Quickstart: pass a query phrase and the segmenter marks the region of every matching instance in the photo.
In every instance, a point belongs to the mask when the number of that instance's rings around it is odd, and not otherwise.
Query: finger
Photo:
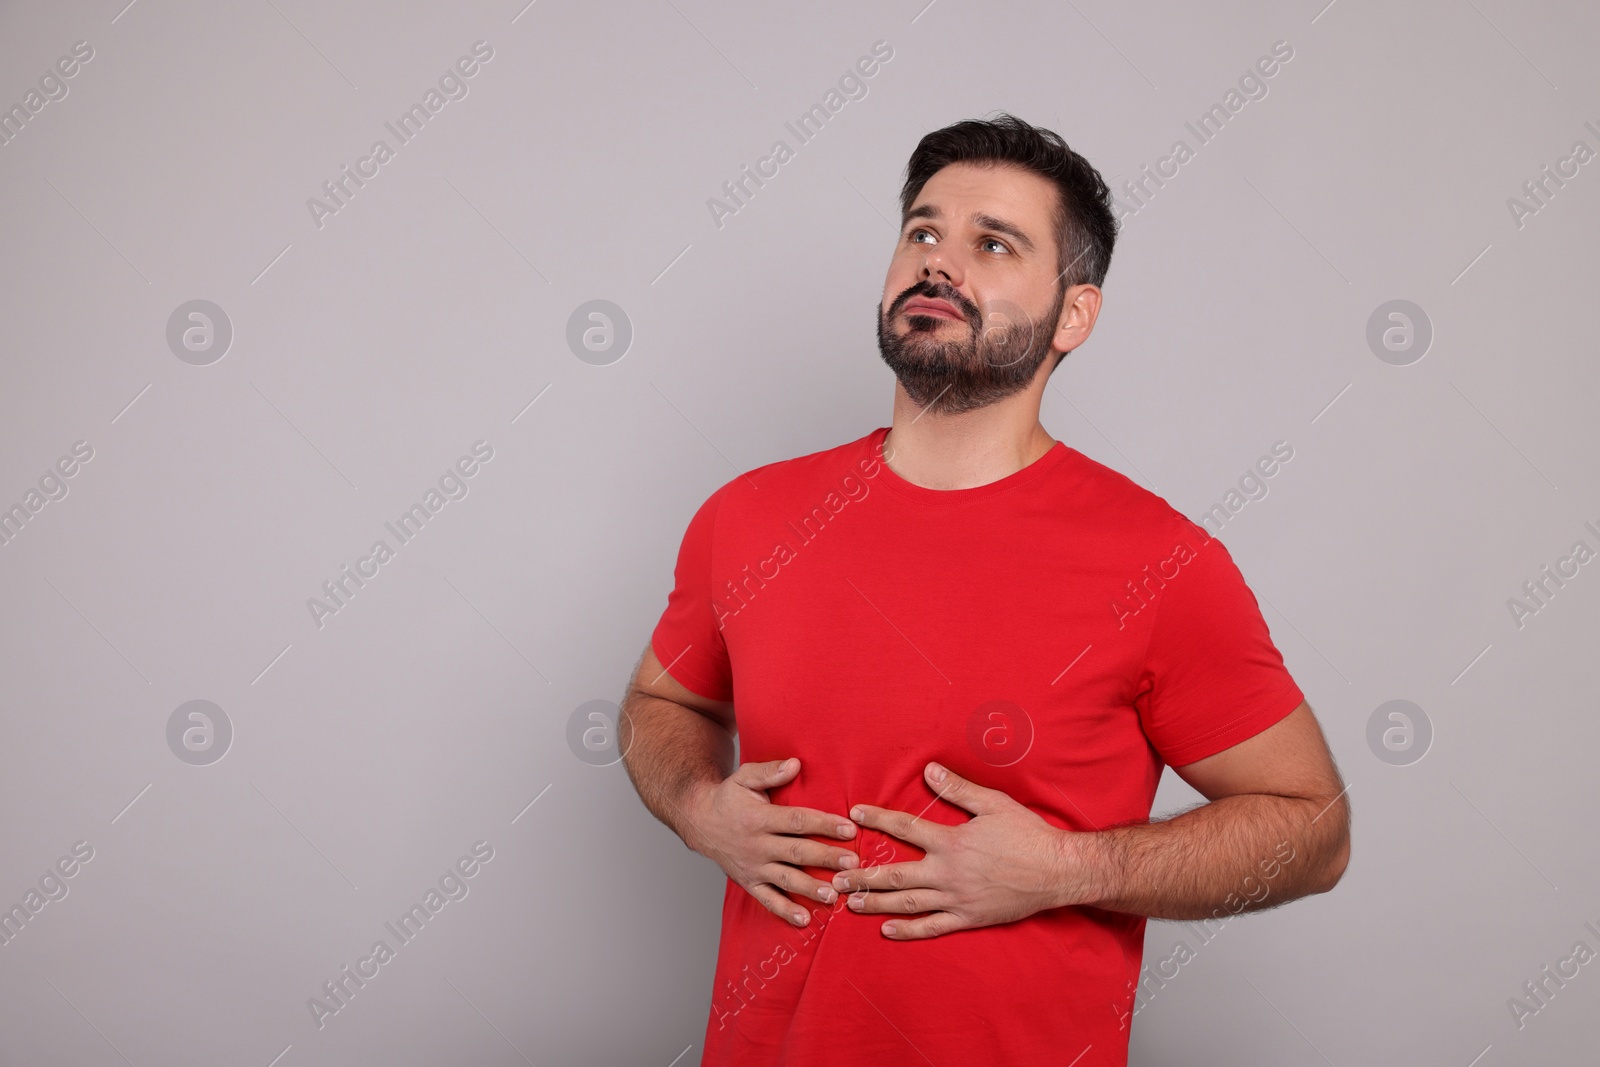
[[[800,770],[800,763],[796,757],[783,760],[740,764],[732,776],[735,782],[752,789],[762,790],[781,784],[792,778]]]
[[[755,869],[756,877],[794,897],[806,897],[831,904],[839,895],[826,881],[821,881],[796,868],[777,862],[763,864]]]
[[[925,777],[928,783],[943,799],[951,802],[974,814],[994,813],[1013,801],[1005,792],[978,785],[937,763],[931,762],[925,766]]]
[[[796,867],[823,867],[835,870],[849,870],[860,866],[860,858],[854,851],[835,847],[806,838],[772,835],[763,839],[761,843],[766,849],[764,858]]]
[[[851,808],[851,818],[858,823],[915,845],[925,852],[932,851],[942,834],[948,831],[949,827],[900,811],[862,804],[857,804]]]
[[[773,914],[794,926],[803,927],[809,922],[810,913],[808,909],[798,906],[785,894],[770,884],[757,883],[747,887],[747,892]]]
[[[827,836],[847,840],[853,838],[857,832],[856,825],[847,819],[812,808],[774,805],[761,811],[759,825],[761,829],[771,833],[782,834]]]
[[[913,919],[897,919],[884,923],[881,929],[885,937],[895,940],[911,940],[932,938],[968,928],[970,924],[948,912],[936,912],[929,915]]]
[[[927,888],[933,885],[932,872],[923,859],[903,862],[870,866],[857,869],[843,870],[833,876],[832,886],[842,892],[866,890],[879,891],[892,891],[917,888]]]
[[[944,893],[930,888],[921,888],[911,890],[891,892],[858,892],[847,894],[846,905],[854,912],[865,914],[881,913],[898,914],[917,914],[942,910],[954,902]]]

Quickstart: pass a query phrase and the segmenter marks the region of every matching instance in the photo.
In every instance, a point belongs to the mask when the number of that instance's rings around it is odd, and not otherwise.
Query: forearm
[[[1184,920],[1225,916],[1268,907],[1332,888],[1342,873],[1348,853],[1347,810],[1343,798],[1332,801],[1258,794],[1225,797],[1165,821],[1090,833],[1064,833],[1061,841],[1067,902],[1163,919]]]
[[[702,787],[717,785],[734,772],[735,762],[733,737],[726,728],[702,713],[669,700],[634,692],[623,701],[617,737],[627,773],[647,809],[677,834],[687,846],[698,851],[695,832],[688,813],[693,792]]]

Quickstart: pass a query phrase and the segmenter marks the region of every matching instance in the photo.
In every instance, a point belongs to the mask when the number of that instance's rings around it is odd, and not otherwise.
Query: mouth
[[[922,298],[917,298],[907,303],[902,310],[903,315],[919,315],[938,318],[946,318],[964,321],[966,317],[952,305],[945,301]]]

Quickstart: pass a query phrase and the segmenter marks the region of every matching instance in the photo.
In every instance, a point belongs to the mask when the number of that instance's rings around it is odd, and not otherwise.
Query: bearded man
[[[876,317],[880,353],[896,377],[892,422],[844,445],[760,467],[727,481],[697,509],[680,544],[673,589],[628,688],[619,729],[626,770],[647,808],[728,875],[702,1064],[773,1065],[938,1063],[1124,1065],[1139,993],[1146,918],[1217,921],[1333,888],[1348,863],[1348,800],[1316,719],[1273,643],[1256,601],[1224,545],[1153,493],[1050,436],[1038,419],[1047,377],[1094,329],[1117,229],[1103,177],[1056,134],[1007,115],[928,133],[908,161],[899,232]],[[1152,823],[1151,806],[1167,765],[1208,802]]]

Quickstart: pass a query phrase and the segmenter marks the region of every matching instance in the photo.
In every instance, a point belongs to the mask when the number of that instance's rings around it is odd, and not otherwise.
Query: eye
[[[1009,248],[1002,242],[995,238],[985,238],[979,243],[982,245],[994,245],[998,247],[1000,251],[1009,253]]]
[[[926,243],[917,241],[918,235],[925,235],[932,237],[931,232],[925,229],[919,228],[912,231],[907,238],[908,242],[913,243]]]

